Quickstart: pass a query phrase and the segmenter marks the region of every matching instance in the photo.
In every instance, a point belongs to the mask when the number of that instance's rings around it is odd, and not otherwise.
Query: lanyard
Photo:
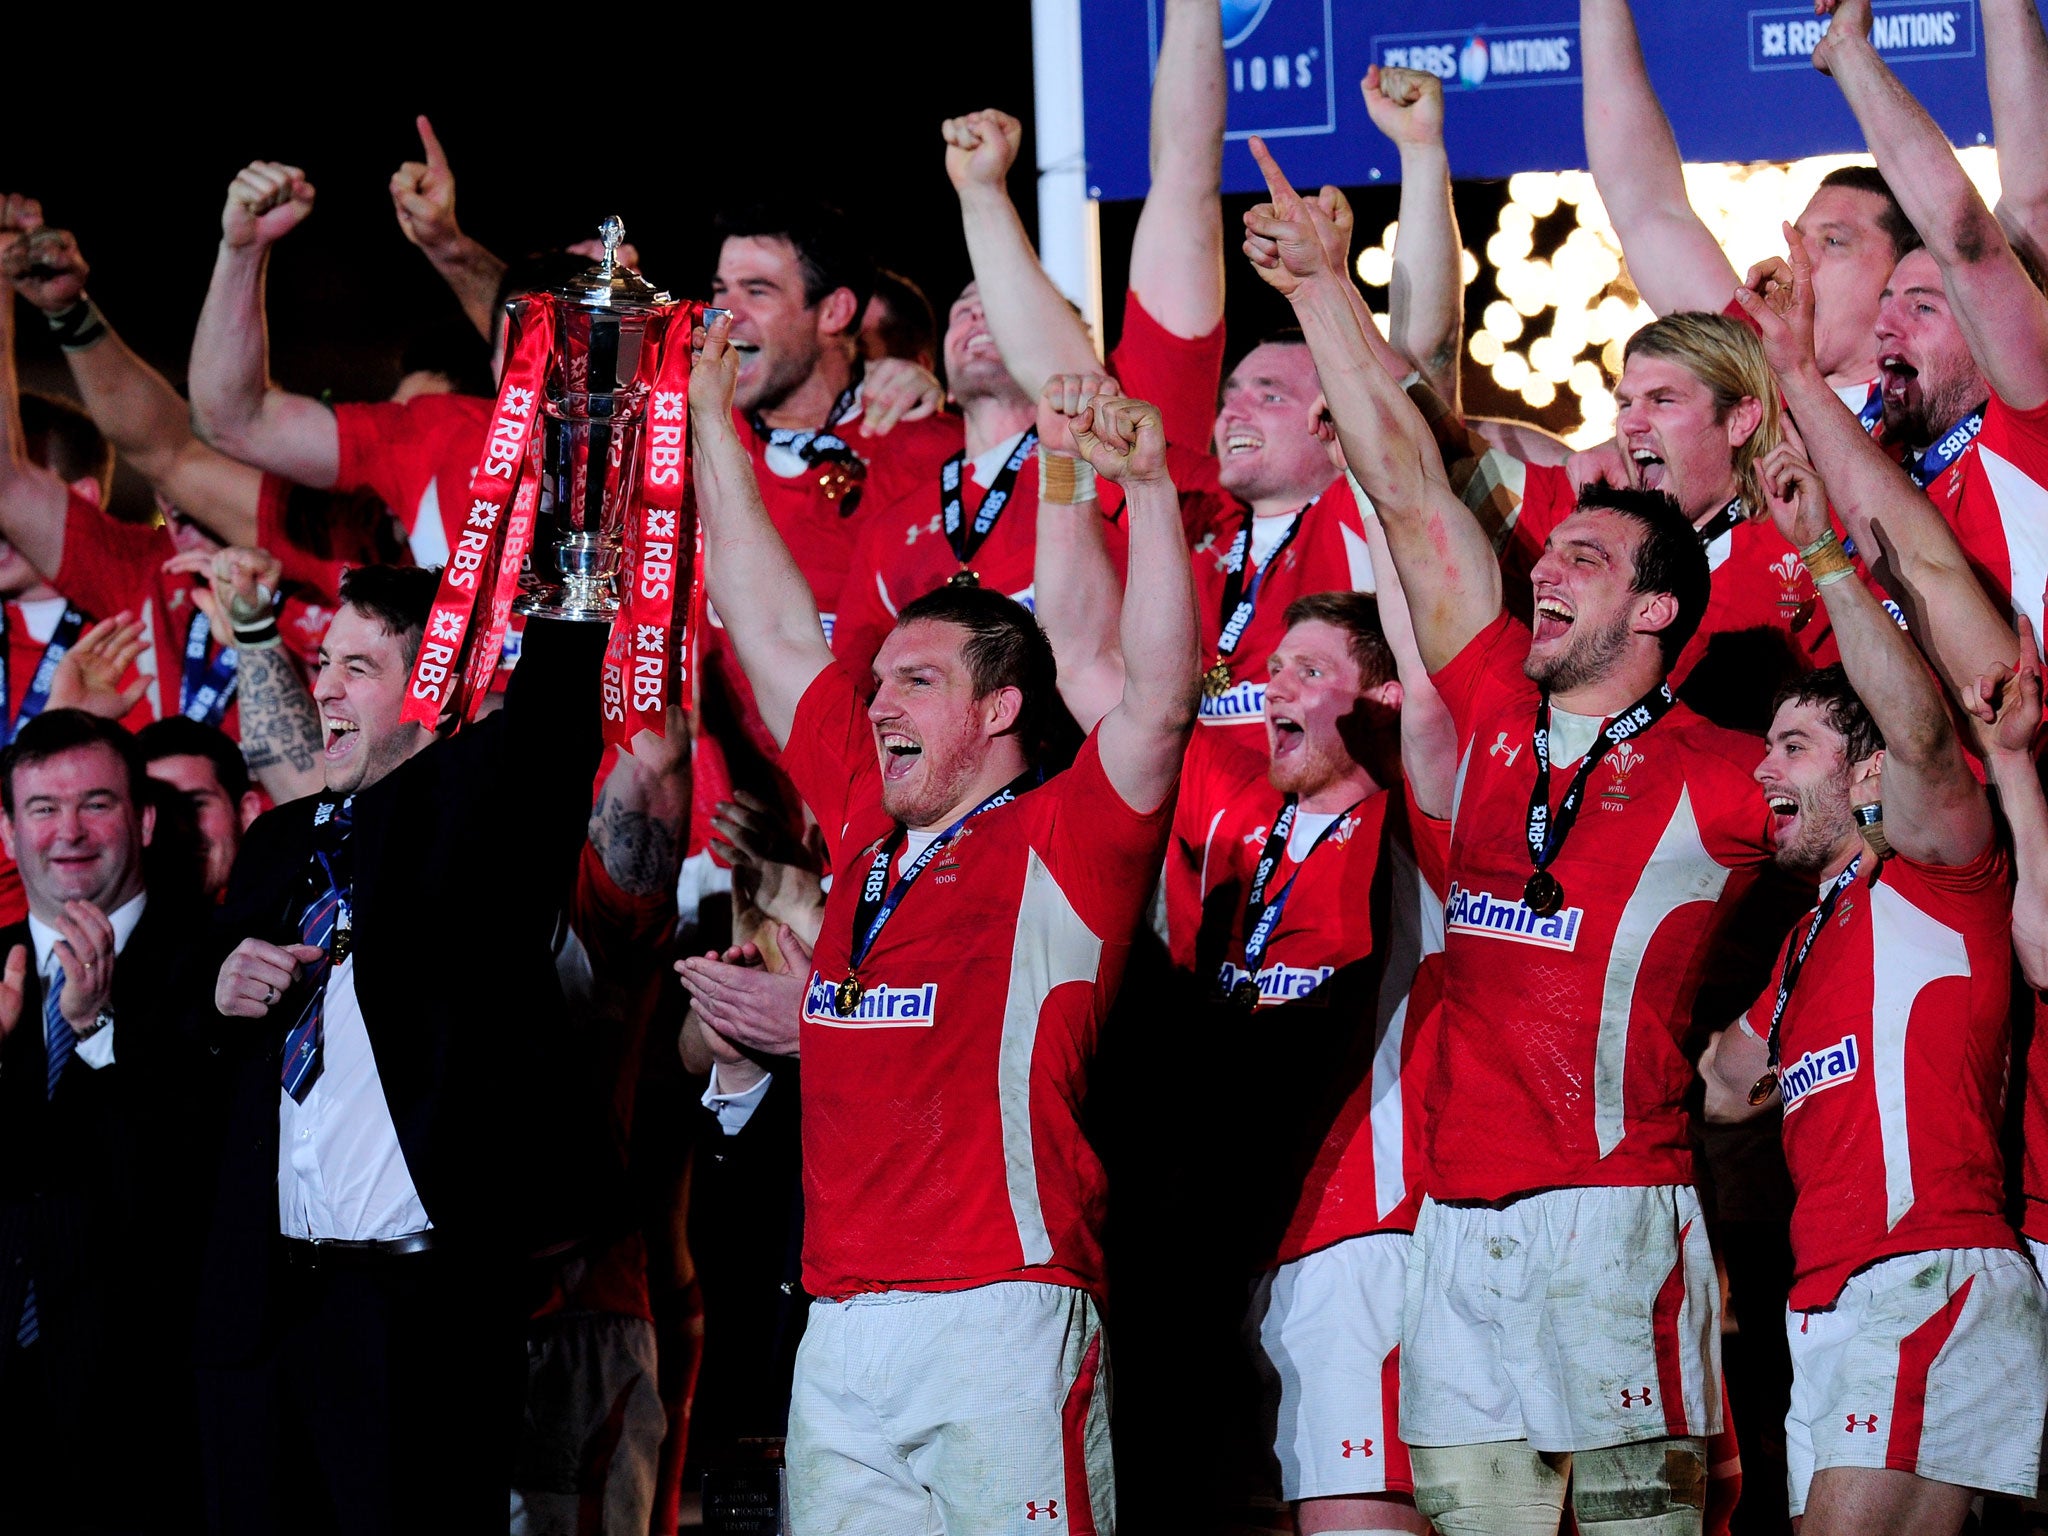
[[[8,743],[26,722],[40,714],[47,705],[57,667],[76,641],[84,625],[84,615],[76,608],[67,604],[58,626],[44,650],[18,709],[10,709],[5,661],[8,653],[8,622],[4,604],[0,604],[0,739]]]
[[[1028,429],[989,487],[969,527],[964,528],[963,471],[967,453],[963,448],[950,457],[942,467],[940,485],[944,532],[959,564],[967,568],[986,540],[1012,496],[1019,473],[1037,447],[1037,433]]]
[[[1297,862],[1293,875],[1269,903],[1265,891],[1278,867],[1297,818],[1298,800],[1290,794],[1268,837],[1248,894],[1246,909],[1247,934],[1243,948],[1243,969],[1253,986],[1252,1001],[1256,1002],[1256,980],[1260,964],[1292,890],[1309,858],[1336,829],[1344,825],[1365,799],[1354,802],[1323,828]]]
[[[1882,417],[1883,395],[1881,382],[1872,382],[1865,402],[1858,413],[1859,423],[1867,433],[1874,434],[1881,423]]]
[[[1300,531],[1306,512],[1316,504],[1313,499],[1299,511],[1271,555],[1258,568],[1247,589],[1245,577],[1250,558],[1254,515],[1247,510],[1225,559],[1225,579],[1220,607],[1221,627],[1217,650],[1219,661],[1227,660],[1234,652],[1254,615],[1259,593],[1267,576],[1277,567],[1282,556]]]
[[[849,959],[849,973],[858,969],[889,919],[900,904],[912,884],[940,851],[950,844],[968,822],[983,813],[1011,801],[1041,780],[1039,771],[1032,768],[964,814],[927,846],[890,887],[887,874],[905,834],[900,826],[879,846],[863,883],[853,925],[854,943]]]
[[[1562,889],[1546,868],[1558,855],[1575,822],[1586,785],[1602,753],[1601,743],[1609,749],[1647,730],[1675,706],[1676,700],[1667,682],[1661,682],[1605,725],[1593,747],[1589,748],[1554,815],[1549,811],[1550,760],[1549,745],[1550,699],[1546,692],[1539,697],[1533,740],[1536,771],[1526,822],[1526,841],[1535,870],[1525,888],[1525,901],[1542,916],[1549,916],[1561,907]]]
[[[187,718],[216,727],[224,716],[235,691],[239,654],[230,646],[223,646],[209,667],[207,659],[210,637],[210,624],[204,612],[195,611],[189,624],[180,689],[180,713]]]
[[[770,428],[758,410],[750,414],[749,423],[757,438],[771,447],[788,449],[810,466],[829,458],[852,455],[853,451],[843,439],[832,433],[832,428],[851,411],[859,391],[861,377],[857,376],[842,390],[822,427],[817,429]]]
[[[1722,535],[1731,531],[1745,521],[1747,508],[1739,495],[1696,530],[1702,547],[1707,549]]]
[[[1791,996],[1818,935],[1831,916],[1842,893],[1857,878],[1863,856],[1859,853],[1846,868],[1823,889],[1813,910],[1812,920],[1796,951],[1789,955],[1785,963],[1774,1003],[1767,1039],[1767,1071],[1750,1090],[1750,1102],[1754,1105],[1765,1103],[1776,1085],[1779,1064],[1782,1024]]]
[[[1980,407],[1956,425],[1934,445],[1918,456],[1908,455],[1905,467],[1917,486],[1924,489],[1952,465],[1980,434],[1984,423],[1984,408]]]

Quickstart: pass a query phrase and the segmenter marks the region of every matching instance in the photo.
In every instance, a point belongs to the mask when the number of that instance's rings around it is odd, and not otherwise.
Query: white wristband
[[[1077,505],[1097,500],[1097,473],[1091,464],[1075,456],[1047,452],[1041,448],[1039,455],[1039,500],[1042,505]]]

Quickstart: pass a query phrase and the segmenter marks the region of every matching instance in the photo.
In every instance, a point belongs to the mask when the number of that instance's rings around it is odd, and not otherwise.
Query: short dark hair
[[[130,800],[138,809],[144,804],[148,789],[144,760],[133,735],[119,724],[74,708],[47,709],[24,724],[13,740],[0,754],[0,808],[11,818],[15,812],[14,782],[17,771],[86,747],[105,745],[126,765]]]
[[[877,328],[886,356],[920,362],[937,359],[938,349],[938,325],[933,305],[921,287],[911,279],[901,274],[878,268],[875,274],[875,285],[868,308],[871,312],[877,300],[884,306],[885,314]]]
[[[465,318],[450,317],[425,326],[408,340],[400,359],[400,376],[421,372],[437,373],[448,379],[455,393],[491,398],[497,394],[491,379],[491,350]]]
[[[1286,629],[1308,622],[1324,622],[1344,631],[1348,637],[1350,654],[1360,668],[1362,685],[1371,689],[1397,677],[1396,660],[1385,636],[1377,601],[1373,596],[1357,591],[1335,590],[1305,594],[1291,602],[1282,617]]]
[[[1710,594],[1711,572],[1697,532],[1672,496],[1658,491],[1612,486],[1593,481],[1580,491],[1577,511],[1607,511],[1626,517],[1638,525],[1640,536],[1633,562],[1632,591],[1644,594],[1672,594],[1678,605],[1677,617],[1657,635],[1667,668],[1674,664],[1700,625]]]
[[[793,248],[803,277],[805,307],[816,307],[828,294],[842,287],[853,293],[856,311],[847,333],[857,333],[868,303],[877,288],[877,268],[843,212],[823,203],[789,201],[758,203],[718,215],[713,229],[720,242],[731,239],[782,239]]]
[[[1777,690],[1772,703],[1772,717],[1787,703],[1819,706],[1830,728],[1843,737],[1848,762],[1859,763],[1885,747],[1882,733],[1849,682],[1839,662],[1792,677]]]
[[[981,588],[945,586],[905,604],[898,615],[897,628],[923,621],[953,624],[968,632],[961,651],[977,698],[985,697],[1005,687],[1017,687],[1022,696],[1016,735],[1033,756],[1041,749],[1057,697],[1056,666],[1051,646],[1033,614],[1007,595]]]
[[[399,638],[409,666],[415,658],[439,587],[440,568],[381,565],[368,565],[347,569],[340,578],[338,596],[343,605],[353,607],[376,621],[385,632]]]
[[[88,414],[69,400],[26,390],[20,394],[19,405],[24,451],[31,462],[51,470],[67,483],[90,478],[100,485],[103,495],[110,489],[114,467],[114,449]]]
[[[1895,262],[1922,246],[1923,242],[1883,175],[1873,166],[1852,166],[1839,167],[1822,178],[1820,186],[1842,188],[1861,192],[1880,198],[1885,205],[1877,217],[1877,223],[1892,243]]]
[[[249,770],[237,743],[219,728],[184,716],[174,716],[150,722],[135,734],[135,742],[146,766],[166,758],[181,756],[203,757],[211,763],[218,783],[231,801],[238,801],[250,788]]]

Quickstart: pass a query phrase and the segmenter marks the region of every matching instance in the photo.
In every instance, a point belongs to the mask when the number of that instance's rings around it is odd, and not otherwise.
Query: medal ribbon
[[[1708,548],[1723,534],[1730,532],[1745,521],[1747,509],[1743,500],[1738,496],[1696,530],[1702,548]]]
[[[10,742],[22,726],[41,713],[47,705],[57,666],[75,643],[85,624],[81,610],[67,604],[58,626],[44,650],[18,709],[10,711],[5,659],[9,653],[7,619],[4,604],[0,604],[0,744]]]
[[[1020,471],[1036,449],[1038,439],[1035,429],[1028,430],[989,486],[969,529],[963,530],[964,516],[963,477],[966,454],[964,447],[948,459],[942,468],[940,486],[944,532],[960,566],[967,567],[983,545],[1011,498]]]
[[[1250,558],[1254,517],[1248,509],[1226,556],[1225,579],[1220,607],[1221,627],[1216,651],[1218,662],[1227,661],[1234,653],[1255,612],[1258,596],[1265,580],[1300,531],[1306,512],[1316,504],[1313,499],[1299,511],[1271,555],[1258,568],[1247,589],[1244,577]]]
[[[620,611],[611,631],[604,662],[602,692],[606,744],[628,747],[641,729],[662,735],[666,708],[686,679],[698,537],[688,478],[688,407],[691,337],[702,306],[681,303],[670,312],[658,336],[650,334],[641,355],[641,377],[652,385],[641,433],[636,493],[627,503],[620,577]]]
[[[1946,471],[1977,438],[1984,425],[1984,407],[1979,407],[1955,426],[1936,443],[1917,457],[1909,454],[1905,467],[1917,486],[1924,489]]]
[[[1767,1039],[1768,1074],[1775,1077],[1779,1066],[1782,1023],[1794,989],[1818,935],[1831,916],[1844,890],[1856,880],[1863,857],[1861,853],[1823,889],[1812,911],[1812,920],[1796,951],[1788,956],[1783,969],[1773,1008]]]
[[[508,320],[507,356],[501,387],[470,489],[471,505],[442,575],[400,717],[434,730],[450,706],[461,706],[465,686],[464,649],[481,627],[475,624],[487,587],[494,593],[499,567],[495,556],[504,535],[504,514],[526,469],[549,359],[553,300],[539,293],[516,305]]]
[[[1875,434],[1882,421],[1883,392],[1881,382],[1872,382],[1866,401],[1857,414],[1859,423],[1867,434]]]
[[[1546,692],[1539,697],[1533,741],[1536,772],[1528,812],[1525,836],[1535,871],[1542,872],[1558,856],[1575,822],[1586,785],[1604,751],[1645,732],[1674,707],[1677,701],[1667,682],[1662,682],[1607,722],[1593,746],[1586,752],[1555,814],[1549,813],[1550,761],[1548,742],[1551,700]]]
[[[180,713],[186,718],[217,727],[224,717],[235,692],[239,657],[233,646],[222,646],[210,667],[206,664],[211,632],[209,620],[203,612],[195,611],[188,627],[180,689]]]
[[[973,807],[937,836],[890,887],[888,872],[906,833],[900,825],[878,847],[862,886],[853,924],[854,943],[848,961],[849,974],[857,970],[914,881],[970,820],[989,810],[1008,803],[1041,781],[1042,775],[1034,767]]]
[[[1297,818],[1298,800],[1290,793],[1269,834],[1249,891],[1246,906],[1247,935],[1243,947],[1243,971],[1256,984],[1259,966],[1293,888],[1309,858],[1365,801],[1361,797],[1323,828],[1297,862],[1293,874],[1269,903],[1264,892],[1277,869]]]
[[[822,427],[817,429],[770,428],[758,410],[749,415],[749,424],[759,440],[770,447],[783,448],[795,453],[807,465],[813,465],[831,458],[857,457],[847,442],[833,433],[832,428],[850,412],[858,396],[861,377],[859,373],[842,391]]]

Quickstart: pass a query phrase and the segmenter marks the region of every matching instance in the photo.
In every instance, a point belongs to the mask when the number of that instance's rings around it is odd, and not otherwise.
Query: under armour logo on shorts
[[[1341,1454],[1344,1459],[1350,1459],[1355,1454],[1363,1458],[1373,1457],[1372,1441],[1364,1438],[1355,1444],[1352,1440],[1346,1439],[1341,1442]]]
[[[1056,1521],[1060,1518],[1057,1499],[1045,1501],[1042,1512],[1046,1519]],[[1041,1516],[1041,1505],[1036,1501],[1026,1501],[1026,1519],[1035,1521]]]
[[[1651,1389],[1646,1386],[1638,1391],[1633,1389],[1623,1389],[1620,1394],[1621,1404],[1625,1409],[1635,1407],[1650,1407],[1652,1399]]]
[[[1859,1416],[1851,1412],[1846,1415],[1845,1433],[1853,1433],[1859,1428],[1859,1418],[1865,1433],[1875,1434],[1879,1417],[1874,1414]]]

